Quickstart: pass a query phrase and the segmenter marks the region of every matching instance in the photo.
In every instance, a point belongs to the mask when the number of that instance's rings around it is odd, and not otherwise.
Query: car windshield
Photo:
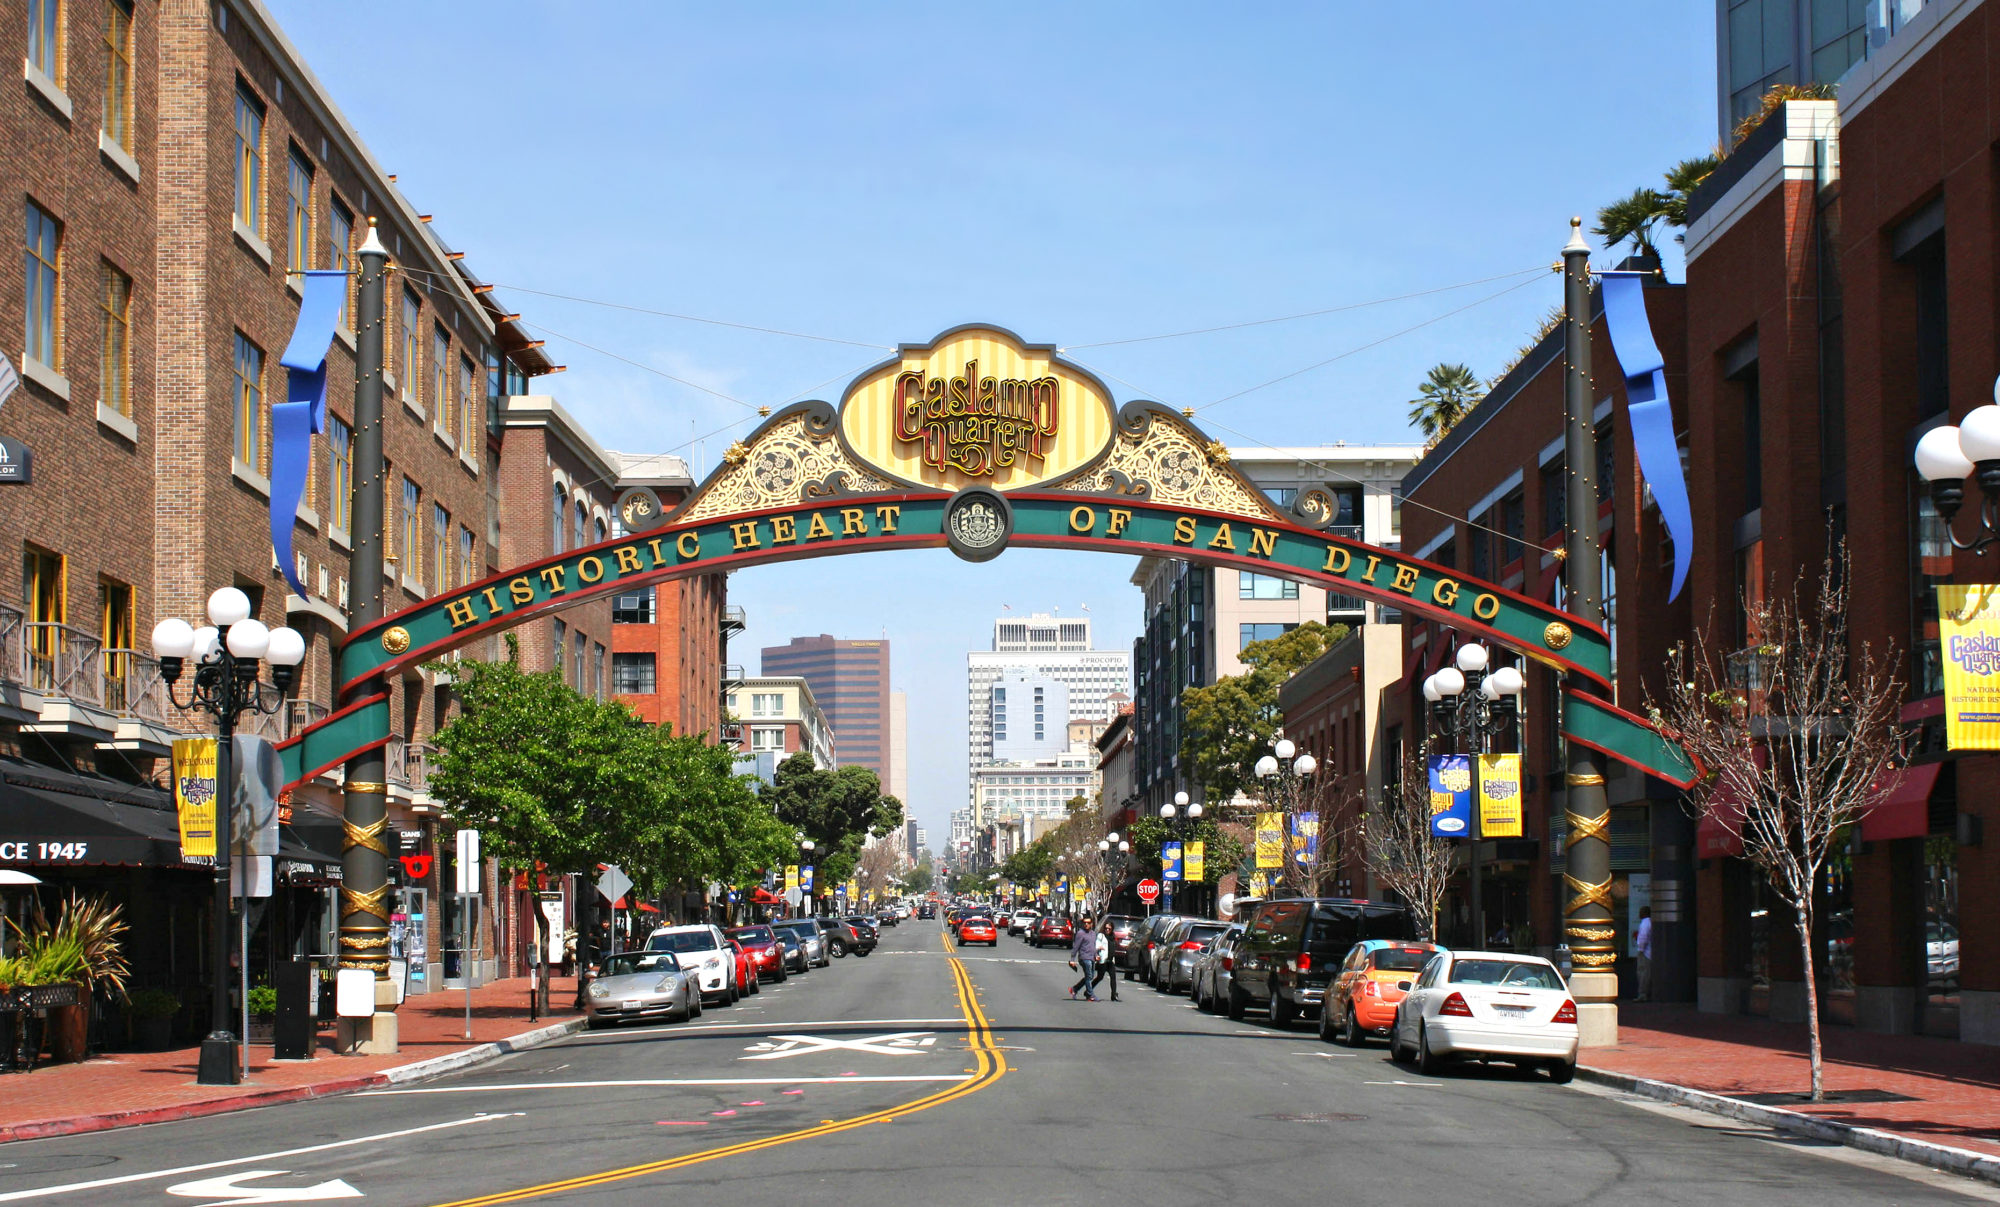
[[[1504,986],[1527,989],[1546,989],[1559,990],[1563,988],[1560,978],[1552,966],[1546,964],[1494,959],[1463,959],[1453,962],[1449,978],[1450,983],[1460,984]]]
[[[1389,948],[1376,951],[1373,956],[1373,967],[1377,970],[1387,972],[1419,972],[1435,952],[1431,950],[1421,949]]]
[[[717,945],[713,935],[705,931],[655,933],[649,938],[647,946],[650,951],[689,952],[714,950]]]
[[[745,944],[758,943],[771,943],[775,937],[769,928],[760,926],[740,928],[729,932],[732,937]]]
[[[604,963],[602,976],[611,977],[650,973],[665,973],[678,970],[679,965],[673,954],[665,951],[619,953],[611,956]]]

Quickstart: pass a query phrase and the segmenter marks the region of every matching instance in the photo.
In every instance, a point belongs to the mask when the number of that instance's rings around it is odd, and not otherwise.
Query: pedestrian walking
[[[1633,934],[1633,949],[1636,959],[1636,1000],[1641,1002],[1649,1000],[1651,986],[1652,926],[1650,907],[1641,907],[1639,923]]]
[[[1110,984],[1109,1000],[1113,1002],[1119,1001],[1117,968],[1112,958],[1110,927],[1096,931],[1096,969],[1091,988],[1093,992],[1097,983],[1108,979]]]
[[[1070,967],[1080,970],[1081,975],[1069,992],[1069,996],[1073,1001],[1080,990],[1088,1001],[1096,1001],[1092,986],[1097,956],[1097,936],[1090,917],[1082,918],[1073,943]]]

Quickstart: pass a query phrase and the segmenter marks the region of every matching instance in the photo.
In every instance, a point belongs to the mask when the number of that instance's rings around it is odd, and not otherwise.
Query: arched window
[[[552,552],[560,554],[563,550],[563,542],[566,519],[566,493],[561,484],[556,483],[553,490]]]
[[[574,515],[573,548],[583,548],[587,542],[586,538],[588,521],[588,511],[585,503],[580,498],[575,504]]]
[[[601,518],[594,521],[594,539],[595,543],[603,543],[607,538],[607,531],[605,521]]]

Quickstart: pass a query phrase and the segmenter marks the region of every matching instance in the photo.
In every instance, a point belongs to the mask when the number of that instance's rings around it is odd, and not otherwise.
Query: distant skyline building
[[[967,653],[968,711],[968,772],[1008,757],[995,751],[994,688],[1005,679],[1060,685],[1067,696],[1061,716],[1049,708],[1048,695],[1044,696],[1044,738],[1054,746],[1048,757],[1067,748],[1067,722],[1077,719],[1108,719],[1112,697],[1130,694],[1132,656],[1129,650],[1093,650],[1090,618],[1059,618],[1050,613],[1034,613],[1025,617],[1003,615],[994,622],[993,650]],[[1004,731],[1010,744],[1018,733],[1033,738],[1033,691],[1018,707],[1009,699]],[[968,800],[973,800],[976,789],[968,776]]]
[[[893,690],[890,694],[890,706],[888,736],[889,753],[888,757],[889,771],[885,783],[885,791],[909,807],[907,727],[907,693]]]
[[[992,734],[992,758],[1002,762],[1031,761],[1056,755],[1068,747],[1068,688],[1054,677],[1016,668],[1005,671],[987,691]]]
[[[853,640],[823,635],[793,638],[787,645],[762,648],[760,673],[767,676],[797,676],[807,680],[833,731],[841,766],[864,766],[874,771],[887,792],[892,782],[895,759],[890,682],[891,643],[885,639]]]
[[[1717,85],[1721,145],[1729,146],[1735,125],[1759,110],[1764,94],[1777,85],[1835,84],[1852,66],[1880,48],[1927,5],[1924,0],[1717,0]]]

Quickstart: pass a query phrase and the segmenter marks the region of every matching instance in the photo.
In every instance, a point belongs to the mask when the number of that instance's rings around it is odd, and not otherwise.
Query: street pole
[[[357,315],[351,506],[354,524],[350,566],[350,631],[360,630],[384,615],[384,545],[385,467],[383,445],[384,301],[388,254],[371,217],[367,237],[358,252],[361,270]],[[358,1036],[361,1052],[390,1053],[397,1051],[396,1016],[380,1009],[389,972],[389,904],[385,753],[379,745],[348,760],[344,767],[343,886],[340,891],[340,967],[373,971],[377,980],[377,1010],[365,1035]],[[384,678],[372,675],[341,695],[341,706],[385,692]],[[386,645],[395,635],[393,630],[382,636]]]
[[[231,883],[232,857],[233,760],[234,710],[226,706],[216,713],[218,725],[216,765],[216,862],[213,885],[212,956],[214,962],[211,1009],[211,1031],[200,1044],[196,1083],[204,1085],[234,1085],[240,1081],[239,1050],[231,1019],[229,970],[233,928]],[[225,672],[230,681],[224,685],[224,692],[234,691],[233,673]]]
[[[1578,1008],[1579,1036],[1582,1046],[1607,1046],[1618,1042],[1617,992],[1604,756],[1578,742],[1566,742],[1565,808],[1567,858],[1564,927],[1574,967],[1570,990]],[[1562,253],[1565,288],[1565,439],[1567,463],[1567,521],[1564,568],[1568,612],[1592,623],[1603,624],[1596,470],[1597,463],[1590,339],[1591,305],[1589,250],[1581,235],[1579,218],[1571,219],[1572,234]],[[1567,644],[1569,635],[1550,625],[1544,643],[1555,648]],[[1565,684],[1571,689],[1601,696],[1600,687],[1579,677]]]

